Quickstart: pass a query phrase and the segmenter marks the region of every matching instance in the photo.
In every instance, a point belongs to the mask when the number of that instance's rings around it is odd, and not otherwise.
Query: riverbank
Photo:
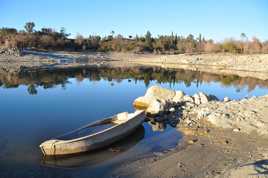
[[[147,65],[162,66],[160,67],[167,68],[184,69],[189,70],[200,71],[214,73],[218,74],[237,75],[241,77],[253,77],[258,78],[264,80],[268,79],[268,69],[266,66],[268,63],[268,55],[266,54],[247,55],[227,54],[207,54],[187,55],[181,54],[183,55],[165,55],[159,56],[151,55],[149,56],[135,57],[135,59],[130,61],[140,64]]]
[[[47,52],[25,51],[23,57],[13,56],[0,56],[0,66],[6,70],[13,71],[17,71],[23,68],[40,68],[44,69],[57,68],[69,68],[80,67],[101,66],[120,67],[143,66],[157,66],[165,68],[181,69],[206,72],[218,74],[231,75],[236,75],[242,77],[251,77],[263,80],[268,80],[268,54],[262,54],[242,55],[225,53],[211,54],[201,54],[189,55],[185,54],[177,55],[164,55],[144,54],[122,53],[80,53],[58,52]]]
[[[116,173],[122,177],[192,177],[227,177],[232,178],[257,177],[267,177],[268,147],[267,139],[268,135],[267,129],[268,125],[268,96],[256,97],[234,101],[231,101],[226,98],[224,101],[218,101],[214,99],[209,101],[200,102],[196,102],[197,94],[193,96],[181,96],[179,101],[182,114],[176,128],[184,134],[183,141],[174,149],[164,153],[159,153],[147,158],[133,162],[120,168]],[[159,100],[164,95],[171,96],[172,92],[156,89],[149,89],[145,96],[153,97],[157,93],[161,94]],[[139,99],[135,101],[149,101],[146,99]],[[206,95],[202,94],[204,100]]]

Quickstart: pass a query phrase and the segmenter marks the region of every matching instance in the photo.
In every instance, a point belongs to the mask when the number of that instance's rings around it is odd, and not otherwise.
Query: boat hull
[[[144,112],[140,112],[134,117],[130,119],[124,123],[116,125],[116,126],[99,133],[97,133],[88,137],[75,139],[73,140],[50,140],[45,142],[40,145],[40,147],[42,151],[45,156],[56,156],[65,155],[76,154],[90,151],[98,149],[109,145],[125,137],[131,133],[139,126],[143,123],[144,119]]]

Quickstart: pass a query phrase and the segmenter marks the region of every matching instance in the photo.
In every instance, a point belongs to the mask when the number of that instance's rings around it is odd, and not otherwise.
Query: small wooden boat
[[[67,155],[81,153],[98,149],[104,147],[113,143],[123,138],[135,130],[138,126],[142,124],[144,120],[144,111],[137,110],[133,113],[129,113],[125,112],[124,113],[120,113],[112,117],[101,120],[90,124],[85,126],[53,139],[43,142],[40,146],[42,153],[46,156],[54,156]]]
[[[119,160],[123,160],[126,156],[128,157],[135,154],[137,150],[135,149],[130,149],[132,148],[140,141],[144,138],[145,130],[143,126],[144,125],[139,125],[133,132],[123,139],[109,145],[109,148],[101,148],[92,152],[87,152],[75,155],[55,156],[46,156],[42,158],[40,163],[41,165],[46,167],[61,168],[66,168],[89,167],[94,167],[101,164],[104,164],[111,161],[115,157]]]

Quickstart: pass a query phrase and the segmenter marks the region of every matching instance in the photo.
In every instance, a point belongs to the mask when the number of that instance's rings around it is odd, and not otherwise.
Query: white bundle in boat
[[[123,112],[118,114],[117,113],[116,118],[113,122],[117,124],[123,123],[127,121],[128,119],[128,112]]]

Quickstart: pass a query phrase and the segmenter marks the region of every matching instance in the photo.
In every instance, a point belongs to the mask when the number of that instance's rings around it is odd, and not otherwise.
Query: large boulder
[[[198,93],[200,100],[200,101],[202,104],[205,103],[209,102],[209,97],[205,94],[201,92]]]
[[[156,98],[143,96],[141,97],[139,97],[134,100],[133,105],[136,109],[146,110],[149,106],[155,99]]]
[[[193,95],[194,103],[197,105],[203,104],[209,102],[209,97],[205,94],[201,92],[197,93]]]
[[[149,106],[146,110],[146,112],[153,115],[156,115],[162,112],[164,112],[165,106],[166,105],[162,102],[158,100],[153,100],[152,103],[151,102]]]
[[[152,97],[159,100],[170,101],[173,99],[176,93],[174,90],[171,90],[159,87],[160,86],[153,86],[149,88],[146,92],[145,96],[148,97]]]
[[[195,93],[197,94],[195,94],[192,96],[195,104],[198,105],[199,105],[201,104],[201,100],[199,94]]]
[[[154,100],[158,100],[162,102],[163,103],[167,103],[167,102],[172,100],[176,93],[175,92],[175,91],[162,88],[158,86],[152,86],[146,91],[145,95],[134,100],[133,104],[135,108],[146,109]]]
[[[188,95],[184,95],[186,96],[183,96],[183,101],[186,102],[194,103],[194,98]]]
[[[182,101],[184,95],[185,95],[183,91],[177,91],[176,90],[175,95],[172,100],[173,102],[177,103]]]
[[[146,110],[147,113],[154,114],[158,114],[163,111],[165,110],[167,104],[171,102],[174,97],[176,93],[175,91],[159,87],[160,86],[152,86],[147,90],[145,95],[136,99],[135,100],[133,103],[134,107],[138,109],[141,109]]]

